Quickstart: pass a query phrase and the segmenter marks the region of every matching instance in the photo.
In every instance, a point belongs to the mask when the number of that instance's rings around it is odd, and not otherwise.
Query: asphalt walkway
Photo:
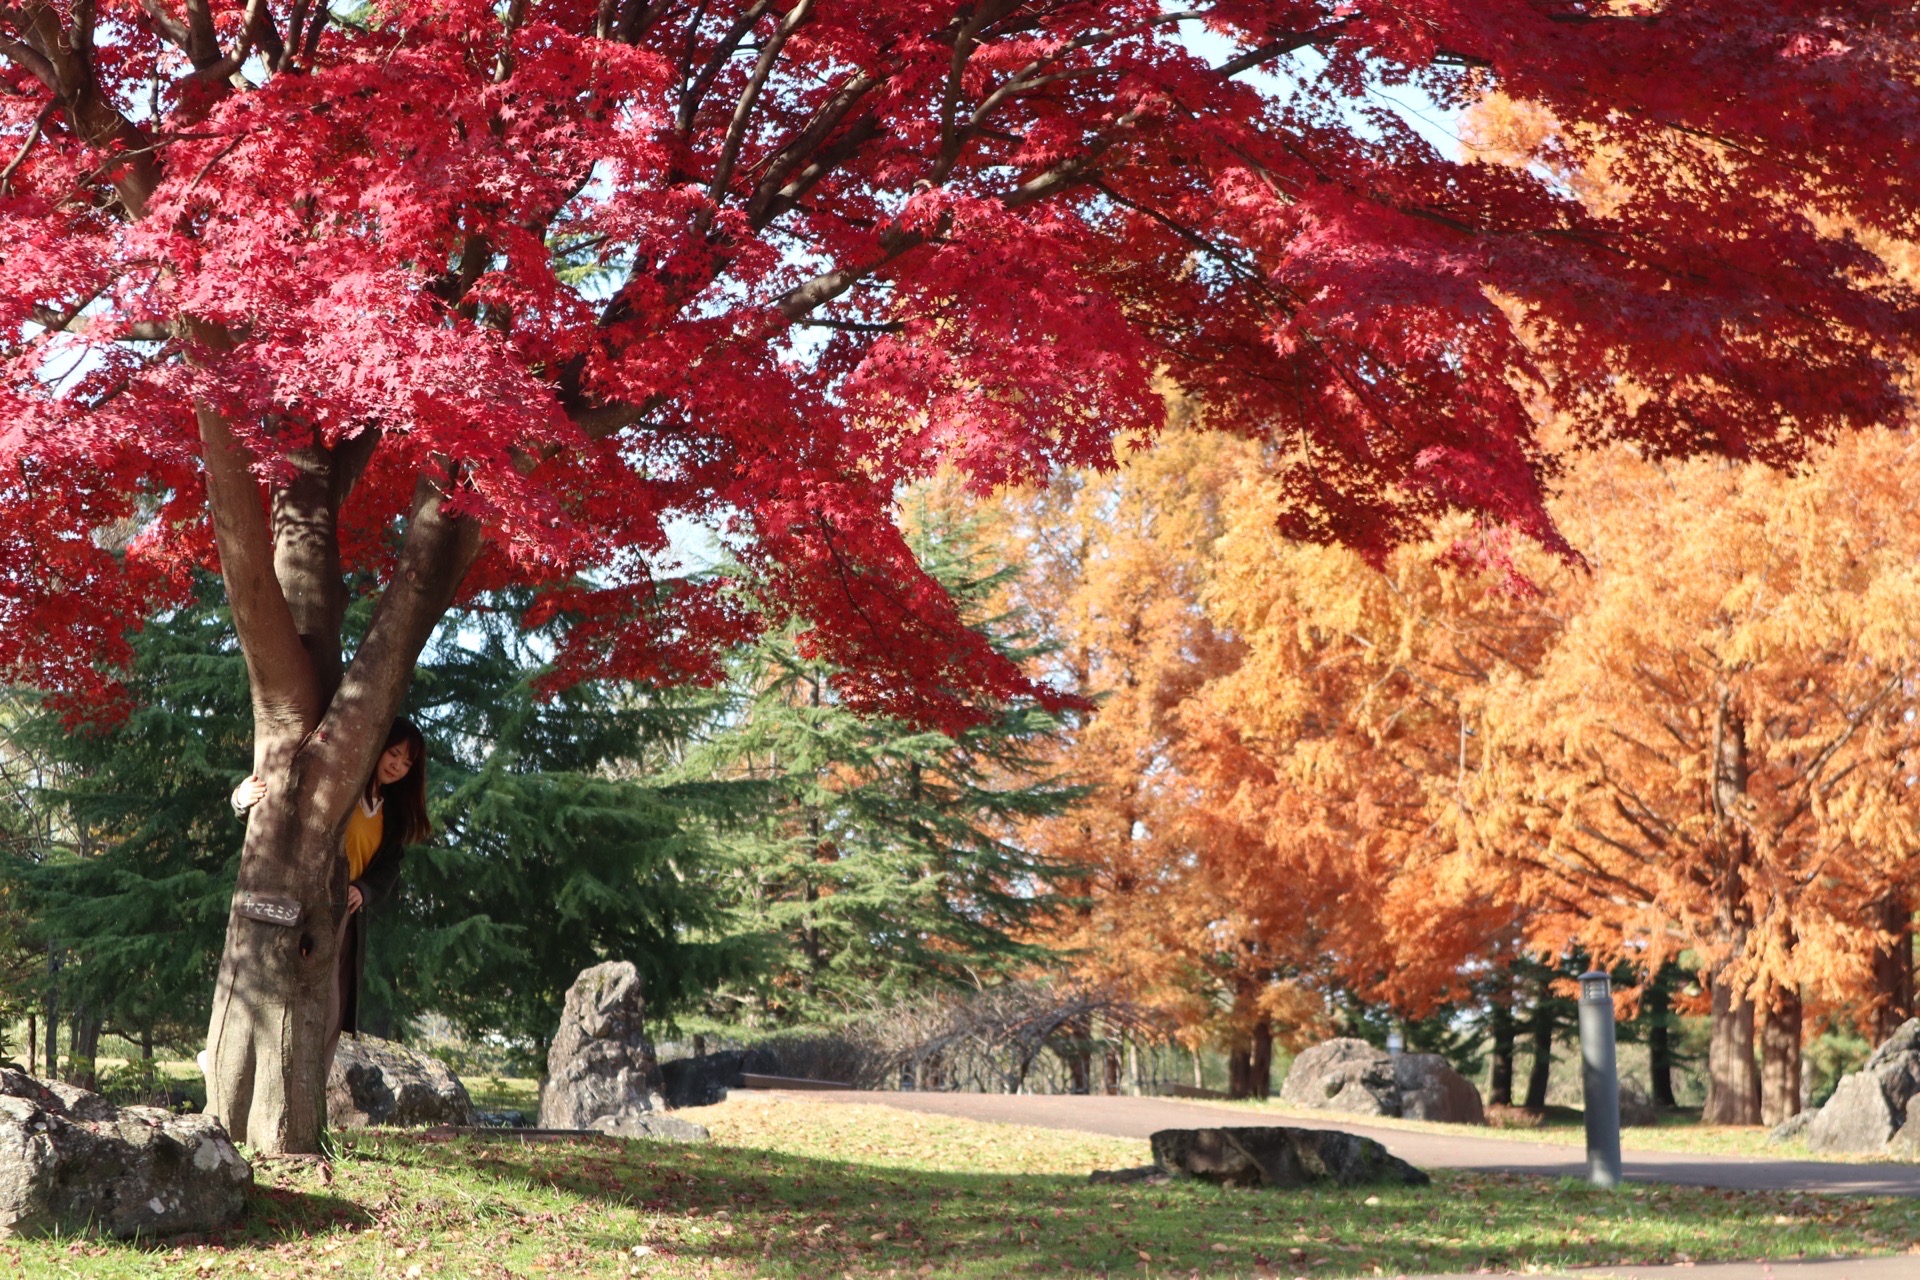
[[[881,1106],[985,1121],[1143,1138],[1160,1129],[1265,1123],[1339,1129],[1372,1137],[1415,1166],[1577,1177],[1585,1177],[1584,1152],[1578,1147],[1495,1138],[1473,1133],[1428,1133],[1371,1126],[1340,1116],[1261,1115],[1244,1109],[1162,1098],[809,1090],[807,1100]],[[1801,1190],[1823,1194],[1920,1196],[1920,1166],[1894,1163],[1851,1164],[1626,1150],[1622,1170],[1631,1181],[1753,1190]],[[1537,1280],[1920,1280],[1920,1254],[1862,1259],[1794,1260],[1666,1266],[1624,1265],[1530,1274]],[[1479,1280],[1479,1276],[1403,1276],[1394,1280]]]
[[[1482,1136],[1477,1132],[1431,1133],[1370,1126],[1345,1116],[1262,1115],[1243,1109],[1165,1098],[823,1090],[807,1092],[807,1100],[878,1105],[985,1121],[1143,1138],[1160,1129],[1262,1124],[1339,1129],[1373,1138],[1414,1166],[1585,1178],[1585,1155],[1580,1147]],[[1920,1196],[1920,1165],[1888,1162],[1848,1163],[1627,1150],[1623,1152],[1623,1174],[1629,1181],[1751,1190],[1799,1190],[1824,1194]],[[1907,1280],[1920,1280],[1920,1258],[1914,1258],[1908,1271],[1897,1273]],[[1706,1268],[1689,1268],[1686,1274],[1704,1280]]]

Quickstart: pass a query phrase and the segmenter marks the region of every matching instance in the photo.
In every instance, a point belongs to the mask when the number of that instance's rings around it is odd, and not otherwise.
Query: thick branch
[[[195,407],[201,436],[210,510],[228,601],[248,670],[257,722],[282,723],[291,720],[305,729],[317,721],[320,705],[311,660],[301,643],[292,613],[274,571],[274,550],[259,489],[249,469],[248,460],[224,415],[207,404]]]
[[[317,446],[289,452],[293,473],[290,482],[273,490],[271,508],[273,567],[296,631],[309,656],[321,700],[330,697],[341,676],[341,632],[346,600],[339,553],[334,459],[330,450]]]
[[[701,213],[697,223],[704,230],[724,197],[746,133],[753,109],[787,39],[810,15],[812,0],[798,0],[766,42],[749,80],[736,105],[710,187],[708,208]]]
[[[314,735],[315,753],[331,757],[325,776],[332,779],[315,798],[324,813],[343,816],[355,798],[359,781],[369,776],[389,724],[400,711],[420,653],[456,595],[484,540],[478,522],[451,516],[445,510],[446,495],[438,483],[423,477],[417,484],[407,533],[392,579],[382,595],[368,631]]]

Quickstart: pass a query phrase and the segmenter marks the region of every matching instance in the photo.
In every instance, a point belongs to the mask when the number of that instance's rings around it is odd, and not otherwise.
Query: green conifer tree
[[[781,1025],[827,1021],[912,992],[985,983],[1057,957],[1033,940],[1046,917],[1064,905],[1056,887],[1071,873],[1019,843],[1020,823],[1065,812],[1084,791],[1044,767],[1045,745],[1062,729],[1060,718],[1028,700],[995,707],[981,724],[955,735],[852,713],[833,695],[833,668],[805,652],[798,625],[789,625],[738,654],[712,736],[691,751],[678,776],[696,780],[754,780],[770,788],[769,802],[758,819],[713,828],[713,839],[732,868],[723,878],[737,933],[757,940],[761,960],[756,983],[717,990],[710,1010],[721,1022]],[[989,612],[996,585],[1012,570],[992,562],[975,525],[927,517],[916,550],[929,570],[972,609],[972,624],[1002,652],[1023,661],[1040,651],[1022,616]]]

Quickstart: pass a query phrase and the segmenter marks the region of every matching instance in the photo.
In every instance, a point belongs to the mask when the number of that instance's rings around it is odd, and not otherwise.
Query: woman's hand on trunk
[[[250,776],[235,788],[230,797],[230,802],[236,813],[243,815],[262,799],[266,792],[266,784],[259,775],[255,774]]]

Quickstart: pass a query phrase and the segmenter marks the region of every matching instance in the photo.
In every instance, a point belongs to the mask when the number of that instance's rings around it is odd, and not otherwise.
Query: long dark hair
[[[394,720],[380,754],[404,742],[409,747],[410,765],[408,772],[395,782],[383,785],[378,782],[378,757],[368,784],[369,796],[378,788],[388,820],[398,816],[403,823],[402,840],[405,844],[420,844],[431,836],[432,829],[426,806],[426,753],[424,737],[420,729],[409,720],[403,718]]]

